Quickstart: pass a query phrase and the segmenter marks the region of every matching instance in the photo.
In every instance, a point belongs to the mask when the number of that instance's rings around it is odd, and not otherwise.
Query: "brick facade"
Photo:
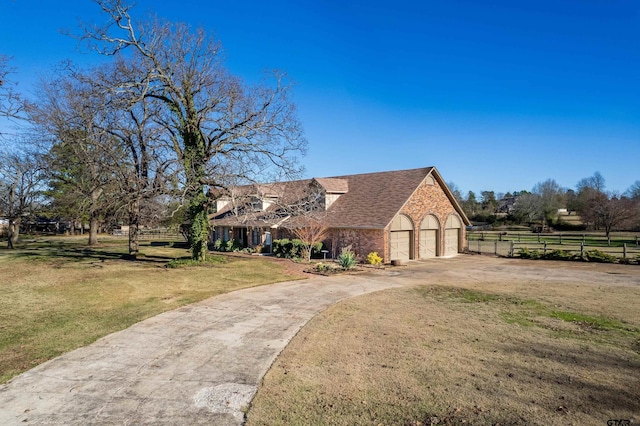
[[[421,224],[428,215],[434,215],[425,223],[429,229],[437,229],[435,251],[431,232],[424,237],[430,242],[424,255],[433,256],[454,255],[466,246],[466,232],[465,225],[470,223],[449,192],[444,181],[434,167],[403,170],[276,183],[257,188],[253,186],[244,188],[246,193],[253,194],[251,200],[262,197],[273,197],[277,193],[284,203],[295,203],[307,196],[310,190],[317,199],[316,189],[321,189],[325,199],[324,207],[328,213],[326,225],[331,231],[324,243],[334,259],[344,247],[350,247],[361,261],[371,252],[378,252],[385,262],[391,262],[391,244],[395,245],[393,257],[420,259]],[[264,211],[256,211],[253,203],[245,209],[252,215],[239,217],[235,210],[229,209],[217,212],[211,222],[223,230],[233,230],[233,235],[246,245],[255,245],[258,240],[257,229],[261,229],[260,242],[265,243],[264,233],[270,229],[272,240],[294,236],[287,229],[287,223],[279,223],[275,227],[270,222],[283,222],[286,210],[271,202],[268,208],[263,206]],[[453,216],[457,217],[458,231],[446,231],[447,220]],[[236,236],[236,227],[246,232]],[[453,238],[452,232],[457,232],[457,239]],[[410,232],[408,242],[406,232]]]
[[[435,216],[438,220],[440,225],[438,246],[439,248],[438,256],[444,255],[445,239],[445,228],[448,217],[453,214],[459,218],[462,225],[459,235],[459,239],[461,248],[466,247],[466,231],[464,223],[456,211],[453,205],[442,188],[437,182],[429,183],[429,180],[425,180],[416,190],[412,196],[405,204],[400,212],[410,218],[414,225],[413,240],[413,248],[414,258],[418,258],[419,248],[420,226],[424,218],[430,214]],[[389,256],[389,249],[388,246],[386,255]]]
[[[370,252],[377,252],[382,258],[386,244],[386,234],[384,230],[380,229],[332,229],[326,245],[330,245],[330,251],[333,258],[335,258],[339,255],[342,248],[348,248],[352,249],[360,261],[364,261]]]
[[[448,217],[453,214],[460,218],[451,202],[442,188],[437,182],[426,180],[416,190],[413,195],[405,204],[400,212],[410,218],[414,226],[413,239],[413,258],[419,258],[419,250],[420,226],[424,218],[430,214],[437,218],[440,226],[438,234],[439,238],[437,255],[441,257],[444,253],[445,241],[445,228]],[[350,247],[358,256],[360,260],[366,259],[367,254],[376,251],[386,262],[390,262],[389,227],[383,230],[375,229],[333,229],[330,236],[331,255],[335,258],[343,247]],[[466,245],[466,231],[461,218],[462,227],[459,233],[459,239],[461,248]]]

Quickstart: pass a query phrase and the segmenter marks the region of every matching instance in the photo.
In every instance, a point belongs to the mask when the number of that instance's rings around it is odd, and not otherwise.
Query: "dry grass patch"
[[[309,323],[282,353],[266,376],[249,412],[247,424],[416,425],[450,424],[525,425],[604,425],[610,419],[640,419],[640,322],[637,305],[640,296],[638,287],[618,287],[602,293],[596,287],[580,293],[575,286],[541,281],[531,285],[475,281],[464,284],[458,282],[391,290],[345,301],[328,309]],[[589,299],[593,291],[599,293],[598,307]],[[608,305],[611,315],[603,314],[602,305]]]
[[[243,288],[297,278],[300,276],[284,273],[284,265],[264,259],[220,257],[217,263],[206,266],[168,269],[164,267],[171,259],[186,256],[188,251],[164,245],[147,244],[141,248],[145,255],[136,261],[121,260],[122,254],[126,253],[126,241],[108,241],[98,247],[89,249],[83,246],[84,240],[60,238],[44,242],[38,241],[16,251],[0,249],[0,383],[29,368],[70,350],[86,345],[105,335],[125,328],[141,320],[178,307],[220,294]]]

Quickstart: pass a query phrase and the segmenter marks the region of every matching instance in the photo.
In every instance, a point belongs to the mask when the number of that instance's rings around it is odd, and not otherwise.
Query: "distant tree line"
[[[129,225],[129,252],[134,255],[138,252],[139,226],[171,219],[186,226],[193,259],[201,260],[205,257],[209,232],[209,216],[215,204],[209,195],[238,184],[297,176],[301,170],[297,157],[305,152],[306,144],[294,104],[289,97],[291,87],[283,73],[275,72],[266,76],[264,83],[250,86],[224,68],[221,44],[200,30],[193,30],[184,24],[168,22],[152,17],[146,20],[134,20],[131,6],[119,0],[94,0],[108,18],[105,26],[85,25],[76,36],[82,45],[102,55],[105,60],[93,67],[81,68],[66,62],[38,85],[35,97],[27,99],[17,93],[9,57],[0,55],[0,117],[13,120],[19,130],[14,134],[4,134],[0,152],[0,219],[8,222],[8,246],[13,248],[18,240],[21,222],[37,215],[65,218],[89,228],[89,244],[97,244],[99,228],[114,222]]]
[[[454,183],[449,184],[453,193],[467,216],[474,222],[512,224],[535,226],[544,231],[552,227],[565,228],[572,226],[562,222],[562,216],[557,215],[560,209],[566,209],[567,214],[579,215],[584,229],[603,230],[608,236],[612,230],[640,230],[640,180],[635,181],[623,194],[613,191],[606,191],[606,180],[598,171],[591,176],[581,179],[573,189],[563,187],[551,178],[538,183],[529,191],[525,190],[502,194],[496,194],[492,191],[482,191],[479,198],[471,190],[464,197]]]

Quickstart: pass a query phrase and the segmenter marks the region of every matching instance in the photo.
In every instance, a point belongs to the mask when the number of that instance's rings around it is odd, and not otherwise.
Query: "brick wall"
[[[331,242],[331,253],[334,258],[338,256],[342,248],[346,247],[350,247],[358,257],[358,260],[363,261],[370,252],[377,252],[382,257],[386,247],[386,234],[383,230],[369,229],[332,229],[328,238]]]
[[[439,237],[439,256],[444,254],[444,240],[445,234],[444,230],[447,218],[451,214],[457,214],[454,207],[439,184],[428,185],[425,181],[415,192],[402,209],[401,213],[411,218],[415,228],[413,245],[414,253],[414,258],[418,258],[419,246],[419,229],[422,221],[426,215],[431,214],[437,217],[440,224]],[[390,262],[390,252],[388,230],[344,229],[336,229],[331,232],[329,239],[331,243],[331,254],[335,258],[343,247],[351,247],[361,260],[365,260],[368,253],[376,251],[386,262]],[[460,233],[460,239],[462,248],[466,245],[466,233],[464,223]]]
[[[402,209],[401,213],[406,215],[413,221],[415,228],[413,241],[414,253],[414,258],[418,258],[419,244],[419,234],[420,224],[427,214],[431,214],[437,217],[440,224],[439,237],[439,249],[438,256],[444,255],[444,242],[445,234],[444,230],[447,218],[451,214],[455,214],[460,220],[462,227],[460,234],[460,241],[461,247],[466,247],[466,230],[463,222],[442,188],[437,182],[431,185],[424,181],[414,193]]]

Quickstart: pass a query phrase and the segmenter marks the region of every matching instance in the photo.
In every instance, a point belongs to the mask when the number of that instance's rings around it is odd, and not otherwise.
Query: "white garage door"
[[[420,232],[420,242],[419,240],[420,248],[420,258],[431,258],[436,257],[437,239],[437,230],[433,229],[422,229]]]
[[[445,256],[452,256],[458,254],[459,241],[458,234],[458,229],[445,229]]]
[[[390,231],[390,260],[410,260],[410,251],[411,231]]]
[[[437,247],[438,249],[438,244],[437,240],[439,235],[438,231],[440,228],[439,222],[435,215],[430,214],[425,216],[420,225],[419,246],[419,258],[432,258],[438,256]]]
[[[445,256],[453,256],[458,254],[459,250],[459,232],[462,226],[460,219],[454,214],[448,216],[446,223],[445,236]]]

